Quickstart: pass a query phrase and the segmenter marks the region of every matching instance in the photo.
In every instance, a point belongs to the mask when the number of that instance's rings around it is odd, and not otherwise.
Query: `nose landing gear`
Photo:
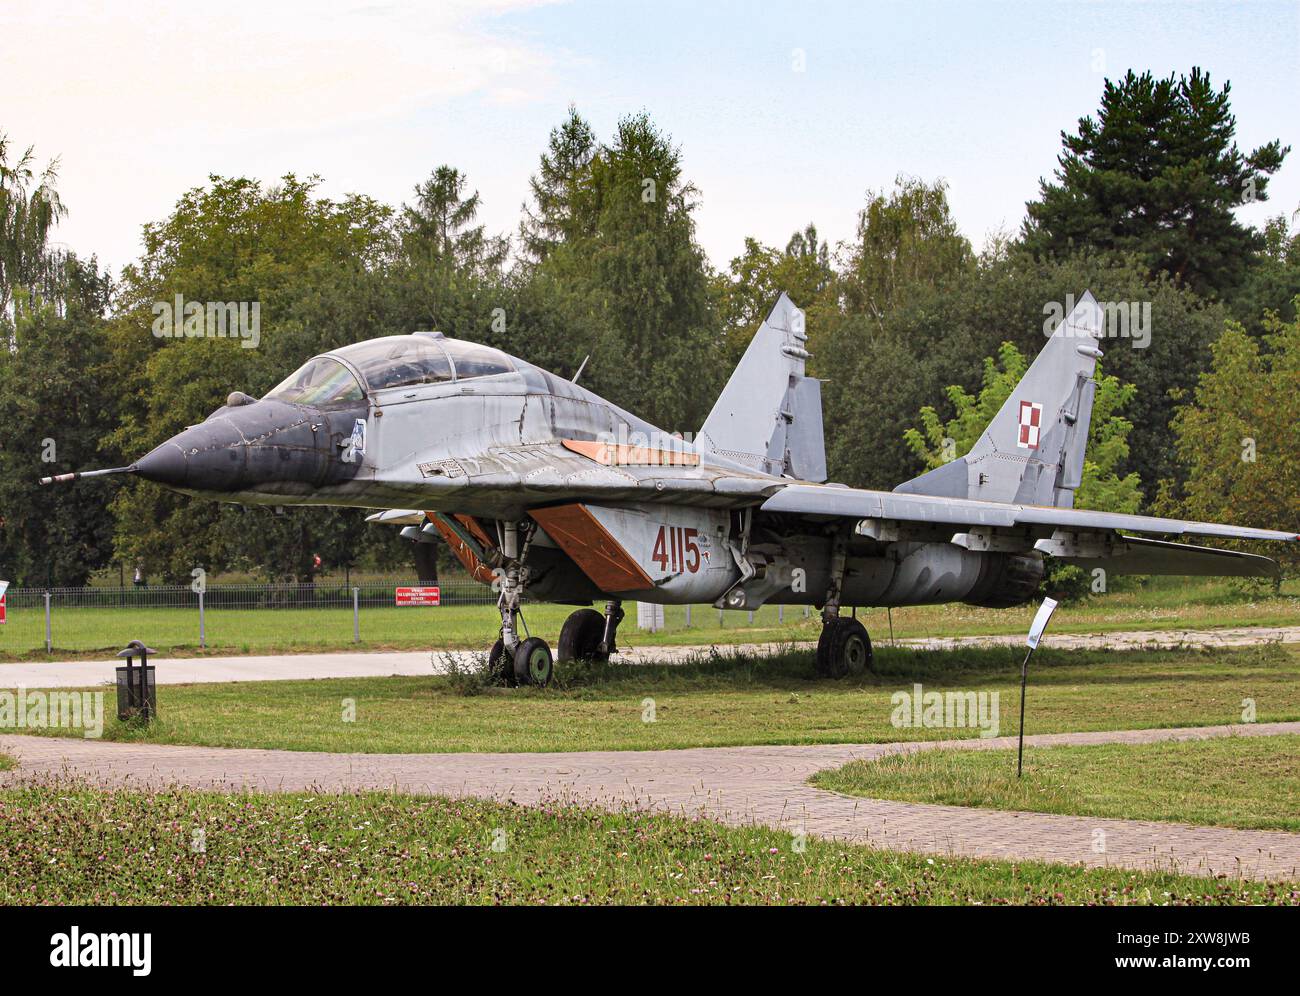
[[[545,641],[537,637],[520,638],[517,627],[523,593],[528,577],[526,562],[534,527],[526,526],[521,546],[519,523],[505,521],[502,525],[501,551],[504,568],[501,578],[498,603],[501,619],[501,635],[489,652],[489,671],[498,680],[511,687],[522,685],[546,686],[553,676],[554,666],[551,652]]]

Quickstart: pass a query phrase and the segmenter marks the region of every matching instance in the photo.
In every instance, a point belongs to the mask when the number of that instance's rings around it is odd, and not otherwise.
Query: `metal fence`
[[[0,638],[17,627],[28,630],[39,621],[43,623],[45,650],[50,651],[55,643],[61,615],[68,610],[132,611],[141,610],[187,610],[193,614],[200,648],[206,646],[206,615],[213,610],[350,610],[353,617],[353,639],[359,643],[361,609],[394,606],[397,587],[428,587],[410,578],[384,578],[361,580],[302,583],[246,583],[190,585],[140,585],[119,587],[9,588],[5,594],[6,624],[0,627]],[[466,578],[455,578],[437,583],[441,606],[495,606],[497,597],[490,587]],[[83,622],[94,617],[82,611]]]
[[[412,627],[434,623],[436,633],[460,626],[457,637],[493,629],[492,612],[497,597],[492,588],[459,574],[438,582],[440,608],[454,611],[422,616],[419,609],[396,608],[395,589],[421,586],[418,581],[402,577],[319,580],[315,583],[287,584],[225,583],[59,588],[9,588],[5,598],[7,621],[0,628],[0,657],[36,652],[100,650],[123,646],[130,639],[141,639],[156,647],[208,647],[212,625],[217,625],[216,644],[252,648],[353,642],[360,643],[365,626],[367,639],[389,640],[409,636]],[[808,609],[769,606],[754,612],[724,612],[708,606],[662,606],[651,621],[639,620],[634,604],[629,604],[626,628],[670,632],[702,627],[733,628],[787,626],[808,618]],[[551,619],[556,628],[570,608],[547,606],[560,614]],[[539,609],[526,610],[526,619]]]

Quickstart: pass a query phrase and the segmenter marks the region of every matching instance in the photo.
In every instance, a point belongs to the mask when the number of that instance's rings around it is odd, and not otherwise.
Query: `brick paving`
[[[51,775],[72,775],[105,785],[179,785],[215,790],[302,791],[392,790],[410,793],[509,799],[524,804],[555,800],[658,810],[691,817],[704,816],[738,825],[758,823],[895,850],[971,857],[1044,861],[1258,879],[1300,879],[1300,834],[1192,826],[1168,823],[996,811],[844,797],[805,784],[813,773],[857,759],[875,759],[891,753],[933,749],[985,749],[1014,747],[1015,738],[868,745],[782,746],[524,754],[442,754],[368,755],[134,744],[7,735],[0,737],[0,749],[19,759],[18,769],[0,775],[0,785]],[[1028,745],[1127,743],[1300,733],[1300,722],[1174,729],[1038,735],[1025,738]]]

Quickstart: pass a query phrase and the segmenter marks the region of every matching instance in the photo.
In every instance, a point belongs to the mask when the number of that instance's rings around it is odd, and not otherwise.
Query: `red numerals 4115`
[[[701,565],[701,553],[697,538],[699,534],[698,529],[672,526],[660,526],[654,545],[651,559],[662,571],[697,573]]]

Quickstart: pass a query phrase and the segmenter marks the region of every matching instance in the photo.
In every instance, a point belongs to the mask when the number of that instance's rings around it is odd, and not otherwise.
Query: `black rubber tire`
[[[565,622],[560,633],[557,646],[557,658],[559,662],[574,660],[584,660],[607,662],[610,654],[601,652],[597,649],[604,636],[605,618],[603,614],[591,608],[584,608],[571,613]]]
[[[514,673],[516,681],[519,685],[532,685],[543,687],[548,685],[554,673],[554,662],[550,649],[542,638],[532,637],[521,642],[516,649],[514,657]]]
[[[816,651],[815,665],[818,675],[822,677],[833,677],[828,657],[831,640],[830,635],[837,627],[839,620],[835,619],[829,624],[823,624]]]
[[[872,669],[873,653],[869,636],[864,626],[854,618],[839,618],[824,626],[818,644],[816,663],[819,675],[832,678],[857,677]]]
[[[505,654],[504,640],[498,638],[490,650],[488,664],[490,674],[494,683],[503,685],[507,687],[515,687],[517,683],[515,678],[513,660]]]

